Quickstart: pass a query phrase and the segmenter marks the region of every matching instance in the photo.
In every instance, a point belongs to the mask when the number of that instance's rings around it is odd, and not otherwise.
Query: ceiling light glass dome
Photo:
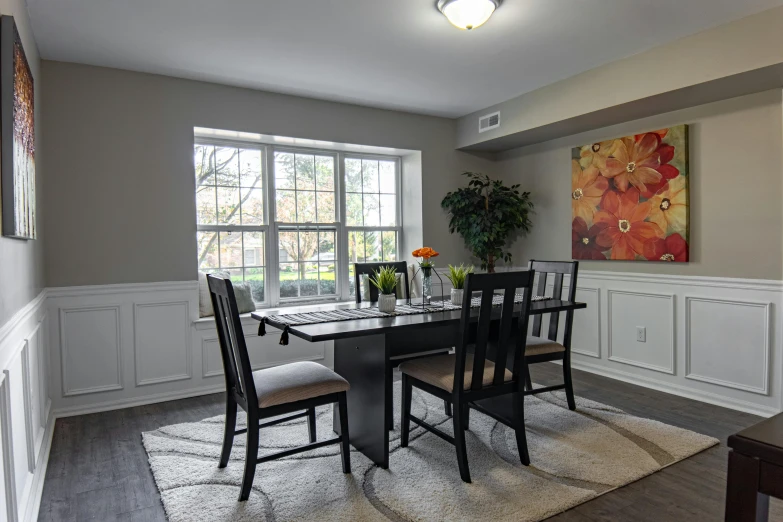
[[[460,29],[471,30],[484,24],[491,16],[499,5],[501,0],[439,0],[437,6],[439,10],[443,13],[452,24]]]

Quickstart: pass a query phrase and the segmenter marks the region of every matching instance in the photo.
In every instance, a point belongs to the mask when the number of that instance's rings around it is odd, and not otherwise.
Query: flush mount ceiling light
[[[438,0],[437,7],[455,27],[462,29],[471,30],[482,25],[489,19],[501,2],[501,0]]]

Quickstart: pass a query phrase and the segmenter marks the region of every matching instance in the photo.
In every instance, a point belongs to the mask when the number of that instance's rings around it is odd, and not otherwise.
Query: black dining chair
[[[396,273],[402,275],[401,282],[404,282],[404,298],[408,298],[409,286],[408,267],[404,260],[399,262],[386,262],[354,263],[354,284],[356,303],[362,303],[362,276],[373,276],[380,268],[389,267],[393,267]],[[369,302],[377,302],[379,293],[377,287],[370,283],[369,286]]]
[[[248,499],[252,486],[257,464],[334,444],[340,444],[343,473],[350,473],[350,455],[347,411],[346,392],[350,387],[347,381],[331,370],[315,362],[297,362],[260,370],[252,371],[232,284],[230,280],[209,275],[208,280],[224,369],[227,396],[225,428],[219,467],[224,469],[229,461],[235,435],[247,433],[245,465],[239,500],[244,501]],[[310,444],[297,447],[258,458],[259,429],[303,417],[308,418]],[[334,403],[338,404],[341,435],[330,439],[316,442],[315,407]],[[236,430],[236,421],[238,406],[245,410],[247,417],[247,428]],[[286,415],[260,424],[259,420]]]
[[[390,266],[394,268],[396,273],[402,275],[401,282],[404,282],[404,298],[409,297],[410,289],[407,264],[404,260],[399,262],[354,263],[355,300],[357,304],[362,302],[361,293],[362,286],[361,283],[362,276],[367,275],[368,277],[375,274],[381,268]],[[393,372],[393,368],[405,361],[415,358],[422,357],[422,353],[412,357],[406,357],[392,358],[389,372]],[[369,302],[377,302],[378,298],[378,288],[371,284],[369,286]],[[394,413],[392,399],[392,403],[387,409],[389,420],[389,426],[393,428],[394,424],[393,419]],[[451,416],[452,414],[451,406],[448,401],[444,401],[444,411],[446,415]],[[447,353],[451,350],[445,350],[439,349],[425,355],[431,355],[435,353]],[[392,380],[392,375],[387,375],[388,380]]]
[[[562,344],[557,341],[559,325],[560,312],[550,313],[547,337],[542,337],[542,315],[536,315],[533,321],[532,334],[527,340],[525,355],[527,371],[525,377],[527,390],[532,394],[536,394],[565,389],[568,406],[570,410],[576,410],[571,374],[571,342],[574,310],[566,311],[566,318],[564,327]],[[547,289],[549,276],[552,276],[553,291],[552,296],[557,299],[562,299],[564,275],[569,275],[566,301],[575,301],[576,296],[578,269],[578,262],[542,261],[530,260],[529,269],[535,271],[539,277],[536,294],[541,296],[545,295]],[[528,365],[544,362],[558,361],[562,361],[564,384],[533,389]]]
[[[458,341],[455,354],[435,356],[407,361],[400,365],[402,376],[402,414],[401,447],[408,447],[411,421],[451,443],[456,447],[460,475],[463,481],[471,483],[465,440],[470,407],[488,413],[481,408],[481,401],[511,400],[512,419],[504,419],[515,431],[521,464],[529,465],[530,459],[527,447],[524,418],[524,378],[526,374],[525,347],[534,275],[532,271],[487,274],[469,274],[466,280]],[[411,414],[412,394],[413,386],[453,404],[453,437]],[[476,322],[473,316],[476,311],[469,306],[472,293],[481,291],[481,301]],[[497,291],[502,291],[502,305],[498,314],[492,303]],[[518,289],[522,289],[523,300],[516,315],[514,300]],[[513,372],[506,368],[510,356],[514,356]],[[498,328],[492,328],[491,320],[500,315]],[[495,361],[487,359],[488,351],[494,351]]]

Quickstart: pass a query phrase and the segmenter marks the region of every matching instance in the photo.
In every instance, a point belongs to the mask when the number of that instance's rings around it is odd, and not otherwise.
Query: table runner
[[[428,305],[411,305],[407,304],[397,305],[394,311],[389,313],[379,311],[377,307],[367,308],[347,309],[289,314],[282,314],[261,318],[258,330],[258,336],[264,336],[266,332],[265,324],[269,320],[284,326],[280,341],[280,345],[287,345],[289,341],[288,331],[290,326],[298,326],[323,323],[372,318],[379,318],[428,313],[460,310],[462,306],[453,304],[449,301],[433,301]],[[502,305],[504,297],[503,295],[494,295],[492,302],[493,307]],[[478,308],[481,304],[481,297],[473,297],[471,301],[470,308]],[[554,298],[543,296],[532,296],[531,301],[540,301]],[[520,304],[523,300],[522,294],[515,294],[514,304]]]

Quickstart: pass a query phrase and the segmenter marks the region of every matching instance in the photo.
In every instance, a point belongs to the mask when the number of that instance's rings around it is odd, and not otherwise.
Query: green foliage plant
[[[529,215],[534,211],[529,192],[519,192],[519,185],[504,186],[502,181],[494,180],[483,174],[468,172],[464,173],[470,180],[467,186],[448,193],[441,202],[441,206],[450,216],[449,228],[451,233],[458,232],[463,238],[467,247],[481,262],[481,268],[494,273],[496,260],[501,259],[507,263],[511,262],[512,256],[507,247],[513,237],[522,232],[527,232],[533,227]]]
[[[394,267],[386,266],[387,267],[382,267],[369,278],[371,283],[378,288],[379,292],[383,295],[395,294],[397,281],[396,273]]]
[[[471,265],[466,267],[462,263],[457,267],[452,265],[448,265],[449,272],[446,276],[448,280],[452,283],[453,287],[458,290],[464,289],[465,281],[468,274],[474,272],[474,266]]]

